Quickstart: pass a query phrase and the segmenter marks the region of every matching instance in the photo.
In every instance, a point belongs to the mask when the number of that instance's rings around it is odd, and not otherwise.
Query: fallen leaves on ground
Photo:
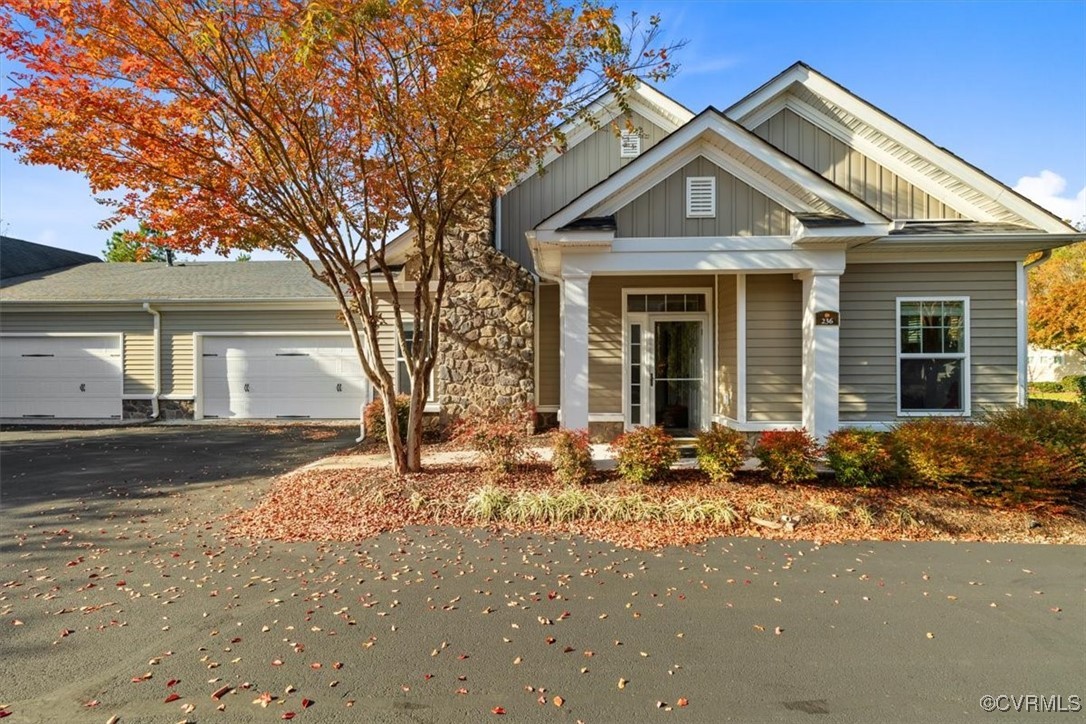
[[[898,488],[856,489],[818,483],[784,486],[768,483],[759,474],[743,474],[731,483],[712,485],[697,470],[678,470],[665,484],[637,485],[624,482],[613,473],[601,474],[601,481],[588,487],[597,494],[638,495],[657,504],[678,500],[727,499],[738,514],[735,524],[671,520],[623,521],[575,520],[558,523],[531,521],[520,523],[505,521],[493,525],[509,531],[577,534],[638,549],[692,545],[720,535],[752,535],[765,538],[816,538],[825,542],[855,539],[1033,541],[1086,543],[1086,516],[1076,506],[1013,508],[990,505],[957,491]],[[428,466],[423,472],[397,477],[388,468],[304,469],[280,478],[256,507],[229,515],[231,534],[254,539],[340,541],[358,541],[410,527],[441,525],[467,529],[481,524],[464,510],[466,500],[480,487],[484,475],[471,463]],[[532,464],[492,484],[505,491],[559,491],[546,464]],[[752,522],[750,518],[776,518],[784,514],[801,520],[795,532],[769,529]]]

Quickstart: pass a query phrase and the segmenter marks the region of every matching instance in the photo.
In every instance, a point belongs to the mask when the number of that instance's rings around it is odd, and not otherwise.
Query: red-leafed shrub
[[[678,459],[678,449],[673,438],[659,426],[648,426],[637,428],[620,436],[610,444],[610,449],[615,456],[617,469],[622,476],[631,482],[646,483],[660,479]]]
[[[891,437],[888,433],[854,428],[841,428],[829,435],[825,445],[825,453],[829,467],[833,470],[838,481],[844,484],[866,486],[883,484],[893,482],[900,474],[900,464],[894,453]]]
[[[748,451],[747,434],[735,429],[713,424],[711,428],[697,435],[695,446],[696,454],[700,469],[708,475],[713,482],[722,483],[731,480],[747,459]]]
[[[1077,480],[1086,483],[1086,406],[1067,406],[1063,407],[1018,407],[992,413],[986,416],[985,424],[1009,434],[1035,441],[1050,450],[1071,455],[1078,465]]]
[[[763,468],[773,481],[780,483],[790,483],[813,479],[817,476],[815,467],[818,457],[819,449],[813,438],[803,429],[797,430],[772,430],[761,433],[752,451],[755,457],[759,459]]]
[[[552,465],[554,476],[558,482],[567,485],[582,485],[590,482],[596,470],[592,458],[589,434],[587,430],[573,430],[562,428],[552,433]]]
[[[1005,431],[991,425],[976,424],[952,418],[924,418],[901,424],[893,433],[895,444],[899,447],[913,479],[918,483],[935,486],[961,486],[977,495],[996,494],[1019,499],[1054,490],[1072,483],[1078,475],[1078,464],[1071,453],[1051,448],[1022,435]]]
[[[367,437],[378,440],[385,440],[387,436],[385,414],[383,399],[378,397],[366,405],[363,411],[363,419]],[[395,400],[401,442],[406,440],[410,403],[410,398],[406,395],[398,395]]]
[[[477,453],[482,466],[488,473],[501,475],[510,472],[530,457],[529,439],[534,417],[534,409],[512,409],[495,407],[484,413],[467,415],[456,422],[452,435],[453,440],[464,445]]]

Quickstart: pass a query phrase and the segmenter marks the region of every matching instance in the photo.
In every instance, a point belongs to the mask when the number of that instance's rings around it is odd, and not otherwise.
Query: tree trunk
[[[409,411],[406,450],[406,465],[408,470],[412,472],[420,472],[422,468],[421,462],[424,413],[426,398],[425,386],[420,378],[413,384]]]
[[[382,396],[385,415],[387,440],[394,473],[401,476],[408,471],[408,460],[404,444],[401,439],[395,392],[393,388],[386,389],[382,386]]]

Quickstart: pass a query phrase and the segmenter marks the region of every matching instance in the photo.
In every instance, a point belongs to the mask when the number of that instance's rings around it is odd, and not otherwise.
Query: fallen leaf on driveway
[[[687,698],[683,697],[682,697],[677,700],[677,706],[680,707],[684,707],[688,706],[688,702]]]
[[[506,714],[506,710],[500,706],[496,706],[490,711],[496,715],[502,715]]]

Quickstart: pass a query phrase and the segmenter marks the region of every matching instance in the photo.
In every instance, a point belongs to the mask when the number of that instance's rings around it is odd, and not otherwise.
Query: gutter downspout
[[[153,316],[153,343],[155,359],[154,368],[154,386],[152,400],[152,412],[151,419],[156,420],[160,417],[159,398],[161,391],[161,321],[160,312],[153,308],[149,302],[144,302],[142,306],[144,311],[147,312]]]

